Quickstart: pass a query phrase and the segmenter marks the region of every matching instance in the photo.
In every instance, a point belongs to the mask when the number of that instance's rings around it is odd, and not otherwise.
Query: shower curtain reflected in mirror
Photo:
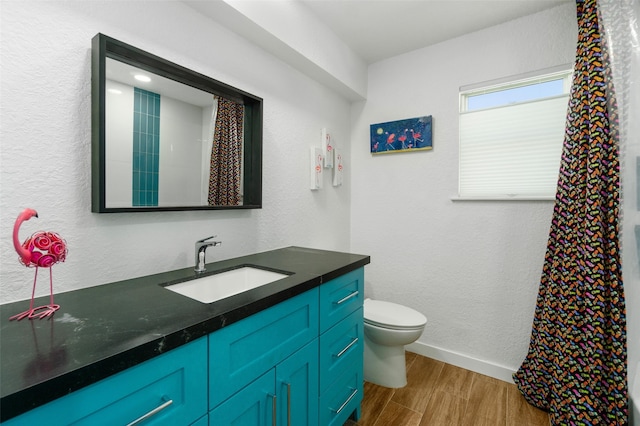
[[[216,96],[217,106],[215,114],[215,121],[210,158],[208,194],[208,204],[231,206],[242,204],[242,190],[241,186],[243,133],[244,105]]]

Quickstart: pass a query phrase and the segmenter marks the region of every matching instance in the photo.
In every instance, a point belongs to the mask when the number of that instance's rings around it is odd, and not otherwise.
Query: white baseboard
[[[404,347],[409,351],[427,357],[463,368],[471,371],[498,379],[506,382],[513,383],[512,375],[515,371],[506,367],[480,360],[472,358],[468,356],[428,345],[419,342],[415,342]]]

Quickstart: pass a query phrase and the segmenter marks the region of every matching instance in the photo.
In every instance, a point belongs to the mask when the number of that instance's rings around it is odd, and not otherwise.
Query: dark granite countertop
[[[209,304],[202,303],[163,288],[161,284],[178,282],[193,277],[195,273],[193,267],[57,294],[54,299],[61,307],[50,319],[9,321],[9,317],[28,308],[29,300],[0,305],[0,421],[4,421],[210,333],[369,263],[369,256],[297,247],[290,247],[208,264],[205,275],[243,265],[251,265],[293,273],[289,277],[243,293]],[[36,306],[49,303],[47,296],[36,300]]]

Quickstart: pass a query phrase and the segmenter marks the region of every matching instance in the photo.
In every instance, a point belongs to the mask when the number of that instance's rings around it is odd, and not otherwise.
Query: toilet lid
[[[387,328],[393,328],[397,329],[406,328],[418,328],[424,326],[427,321],[426,317],[420,313],[408,307],[401,305],[389,302],[369,299],[365,299],[364,304],[364,318],[365,322]]]

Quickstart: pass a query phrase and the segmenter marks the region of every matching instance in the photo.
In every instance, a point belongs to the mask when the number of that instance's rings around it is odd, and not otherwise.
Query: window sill
[[[508,196],[488,196],[484,197],[476,196],[452,196],[451,200],[455,202],[462,201],[551,201],[555,201],[555,196]]]

